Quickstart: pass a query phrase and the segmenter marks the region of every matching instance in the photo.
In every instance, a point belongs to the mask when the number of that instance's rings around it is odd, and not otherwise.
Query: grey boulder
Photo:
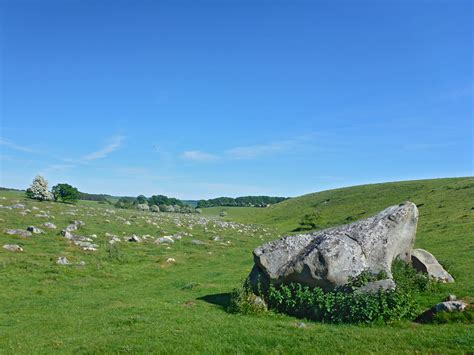
[[[383,271],[392,279],[391,266],[395,258],[399,258],[407,262],[411,260],[411,250],[414,244],[418,217],[417,206],[409,201],[398,205],[390,207],[372,217],[346,225],[306,234],[287,236],[279,240],[273,241],[256,248],[253,253],[255,265],[249,276],[250,281],[254,291],[258,293],[259,286],[265,288],[271,283],[276,285],[294,282],[313,287],[320,287],[325,290],[331,290],[339,286],[345,285],[352,277],[356,277],[365,270],[376,274]]]
[[[6,229],[5,232],[6,234],[13,235],[19,235],[23,237],[31,237],[32,235],[32,233],[26,230],[16,229]]]
[[[18,245],[10,244],[6,244],[8,245],[4,245],[3,248],[9,251],[16,252],[22,252],[23,250],[23,248]]]
[[[413,249],[411,257],[412,264],[415,269],[428,275],[430,278],[440,282],[449,283],[454,282],[454,278],[441,266],[437,260],[432,254],[427,251],[423,249]]]

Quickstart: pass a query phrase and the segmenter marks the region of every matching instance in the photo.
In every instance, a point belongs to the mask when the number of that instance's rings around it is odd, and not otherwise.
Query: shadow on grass
[[[220,294],[215,294],[203,296],[198,298],[198,300],[202,300],[208,303],[220,306],[224,309],[228,309],[230,305],[231,301],[231,293],[218,293]]]

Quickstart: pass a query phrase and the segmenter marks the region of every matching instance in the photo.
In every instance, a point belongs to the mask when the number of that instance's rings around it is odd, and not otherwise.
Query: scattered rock
[[[450,283],[454,282],[454,278],[441,266],[437,260],[432,254],[427,251],[423,249],[413,249],[412,252],[411,258],[413,266],[415,269],[428,275],[430,278],[440,282],[446,283]]]
[[[24,209],[25,207],[25,205],[23,204],[18,203],[16,204],[15,204],[11,206],[9,206],[13,209]]]
[[[191,240],[191,243],[195,245],[205,245],[206,243],[200,240]]]
[[[45,222],[47,223],[43,223],[43,226],[50,229],[55,229],[57,228],[56,225],[50,222]]]
[[[176,260],[173,258],[169,258],[165,261],[168,263],[176,263]]]
[[[172,238],[168,236],[166,236],[156,239],[155,243],[158,244],[173,244],[174,242],[173,238]]]
[[[4,245],[3,248],[9,251],[16,252],[22,252],[23,250],[23,248],[18,245],[10,244],[6,244],[8,245]]]
[[[434,306],[420,315],[416,320],[418,322],[425,323],[429,323],[433,321],[436,314],[442,312],[462,312],[466,309],[467,305],[464,301],[453,300],[455,301],[447,301],[439,303]]]
[[[412,248],[414,243],[418,216],[417,206],[410,202],[390,207],[372,217],[346,225],[327,229],[309,234],[290,236],[266,244],[254,250],[254,258],[255,264],[250,276],[250,282],[257,293],[259,280],[264,288],[268,287],[269,283],[278,284],[296,282],[312,287],[320,287],[326,290],[331,290],[338,286],[345,285],[351,277],[356,277],[362,272],[367,270],[375,274],[383,271],[391,278],[391,265],[394,259],[398,257],[406,262],[410,261]]]
[[[129,221],[125,221],[124,224],[130,226],[131,224],[131,222]]]
[[[139,237],[135,235],[133,235],[127,239],[129,243],[130,242],[142,242],[142,239]]]
[[[221,241],[222,240],[221,237],[217,236],[214,236],[212,239],[212,240],[218,242],[216,241]]]
[[[30,226],[27,228],[27,232],[28,231],[34,234],[38,234],[45,233],[41,229],[34,226]]]
[[[19,229],[6,229],[5,232],[6,234],[13,235],[19,235],[23,237],[31,237],[32,235],[32,233],[28,231]]]
[[[463,301],[459,301],[455,300],[457,301],[447,301],[439,303],[433,307],[436,312],[443,312],[441,311],[450,312],[460,311],[460,312],[464,311],[466,307],[466,303],[463,302]]]
[[[109,240],[109,244],[114,244],[118,242],[121,242],[120,238],[116,237],[118,236],[113,236],[111,240]]]
[[[299,328],[307,328],[308,326],[306,323],[302,322],[298,322],[297,324],[296,322],[296,327]]]
[[[65,257],[59,257],[56,262],[56,264],[61,265],[70,265],[70,264],[69,260]]]

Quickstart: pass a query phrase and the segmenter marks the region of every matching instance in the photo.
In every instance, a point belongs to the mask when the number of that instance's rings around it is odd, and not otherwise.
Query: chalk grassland
[[[386,325],[363,326],[308,323],[307,328],[299,328],[297,318],[271,313],[256,316],[228,314],[224,309],[229,301],[229,293],[252,268],[252,250],[263,242],[274,239],[297,228],[302,217],[316,210],[318,227],[322,228],[345,223],[372,215],[390,205],[409,200],[419,204],[420,216],[416,246],[428,249],[446,264],[457,280],[455,284],[441,285],[438,291],[420,300],[421,307],[427,307],[452,292],[459,296],[474,296],[474,178],[458,178],[371,185],[321,192],[293,199],[265,209],[249,208],[220,208],[204,209],[205,217],[157,214],[118,209],[93,202],[80,202],[77,206],[55,203],[26,200],[20,192],[0,191],[0,204],[8,207],[20,201],[31,211],[21,216],[22,209],[0,209],[0,244],[20,244],[24,249],[24,253],[12,253],[0,248],[0,353],[111,352],[236,353],[406,352],[441,353],[474,351],[474,332],[472,326],[460,324],[424,325],[408,322]],[[95,233],[99,251],[86,253],[60,235],[59,231],[73,220],[82,220],[87,224],[76,233],[87,236]],[[4,234],[6,228],[27,228],[30,224],[44,229],[46,233],[26,238]],[[118,242],[116,247],[110,247],[106,231],[122,238],[133,234],[153,236],[142,243]],[[183,232],[183,238],[170,246],[154,244],[154,238]],[[73,263],[86,262],[85,266],[74,265],[62,266],[55,263],[58,256],[65,256]],[[40,225],[48,221],[58,225],[58,230],[50,230]],[[42,210],[55,218],[36,217]],[[229,212],[226,218],[217,217],[221,209]],[[167,258],[174,258],[177,263],[166,263]],[[201,240],[203,245],[194,244],[191,240]],[[220,241],[211,240],[219,235]]]

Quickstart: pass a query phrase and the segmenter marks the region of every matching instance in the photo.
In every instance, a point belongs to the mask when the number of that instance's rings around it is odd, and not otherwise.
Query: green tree
[[[52,190],[54,198],[56,201],[67,202],[73,203],[77,201],[80,195],[78,189],[68,184],[62,183],[63,184],[58,184],[53,187]]]
[[[139,195],[136,199],[137,204],[148,204],[147,198],[143,195]]]

